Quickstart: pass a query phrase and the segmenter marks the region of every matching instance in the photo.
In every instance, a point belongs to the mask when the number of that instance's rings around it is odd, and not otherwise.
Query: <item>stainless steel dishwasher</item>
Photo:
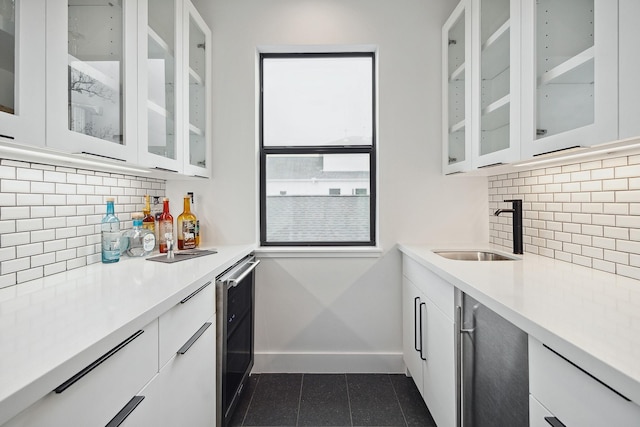
[[[255,259],[254,255],[249,255],[231,267],[216,279],[217,364],[217,427],[224,427],[228,425],[248,378],[254,363],[254,320],[255,282],[254,271],[260,261]]]
[[[465,293],[456,289],[456,306],[458,310],[459,339],[458,343],[459,364],[459,424],[463,427],[529,427],[529,406],[528,339],[527,334]]]

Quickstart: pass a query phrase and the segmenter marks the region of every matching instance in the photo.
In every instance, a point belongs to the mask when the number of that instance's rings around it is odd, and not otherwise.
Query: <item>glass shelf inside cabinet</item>
[[[463,13],[449,30],[448,37],[448,112],[448,164],[454,164],[466,160],[466,128],[467,118],[465,114],[466,96],[466,83],[467,65],[465,62],[465,17]]]
[[[536,138],[538,139],[564,132],[594,123],[595,117],[594,88],[595,84],[594,51],[594,0],[569,1],[547,0],[537,0],[537,40],[536,65],[537,79]]]
[[[0,113],[15,114],[15,61],[16,57],[15,20],[15,8],[13,0],[0,0],[0,46],[3,46],[0,50]]]

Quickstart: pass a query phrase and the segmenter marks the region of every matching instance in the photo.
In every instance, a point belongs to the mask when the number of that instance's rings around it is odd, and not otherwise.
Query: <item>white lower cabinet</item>
[[[404,256],[403,262],[403,354],[406,365],[438,426],[454,426],[456,421],[456,367],[454,305],[454,287],[411,259]]]
[[[216,349],[216,329],[215,320],[212,316],[186,343],[193,344],[182,353],[178,351],[174,356],[146,386],[137,395],[145,397],[138,406],[126,419],[120,426],[179,426],[202,427],[215,425],[216,389],[216,361],[215,357]],[[198,335],[201,330],[202,334]]]
[[[603,426],[636,427],[640,425],[640,407],[627,399],[573,362],[560,355],[534,338],[529,337],[529,368],[531,396],[545,408],[546,412],[535,406],[530,412],[530,423],[531,427],[550,425],[544,418],[549,416],[562,424],[550,424],[554,426],[579,427],[599,427]],[[539,419],[542,414],[543,424]]]
[[[529,427],[548,427],[553,426],[552,417],[555,421],[555,417],[543,406],[537,400],[533,395],[529,395],[529,411],[530,423]]]
[[[81,370],[64,383],[5,424],[4,427],[34,427],[105,426],[154,375],[158,369],[158,323],[157,319],[135,333],[92,363]]]

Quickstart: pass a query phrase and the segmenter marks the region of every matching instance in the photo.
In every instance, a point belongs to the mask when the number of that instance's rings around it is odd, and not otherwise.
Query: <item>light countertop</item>
[[[253,245],[217,247],[218,253],[170,264],[147,261],[143,259],[123,257],[117,264],[94,264],[0,290],[0,425],[49,392],[85,366],[166,311],[192,292],[203,279],[211,280],[253,250]]]
[[[516,255],[493,250],[520,260],[483,262],[449,260],[433,253],[430,248],[416,245],[398,245],[402,252],[474,298],[537,339],[571,360],[636,403],[640,405],[640,281],[533,254]]]

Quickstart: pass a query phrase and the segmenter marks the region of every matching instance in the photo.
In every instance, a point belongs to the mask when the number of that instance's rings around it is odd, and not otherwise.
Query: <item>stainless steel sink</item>
[[[486,251],[478,251],[462,250],[460,251],[433,251],[438,255],[448,259],[454,260],[467,261],[511,261],[516,260],[516,258],[512,258],[498,253]]]

